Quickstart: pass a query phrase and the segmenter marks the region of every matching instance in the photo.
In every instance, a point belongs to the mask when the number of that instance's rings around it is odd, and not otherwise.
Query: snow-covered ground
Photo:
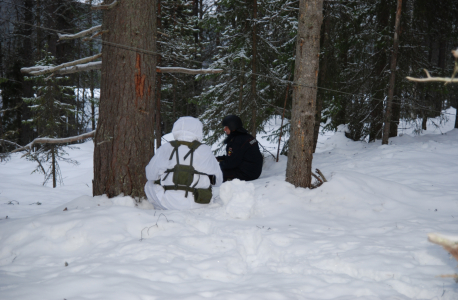
[[[261,178],[252,182],[231,181],[215,189],[216,201],[207,208],[189,211],[154,211],[148,203],[136,207],[130,197],[91,197],[92,163],[92,141],[81,145],[78,149],[68,150],[70,156],[80,162],[79,167],[60,163],[65,185],[55,189],[42,185],[42,175],[30,174],[35,165],[15,154],[9,162],[0,164],[0,299],[68,299],[150,300],[158,299],[383,299],[458,299],[458,285],[451,279],[437,276],[457,272],[457,262],[439,246],[427,242],[427,233],[436,232],[453,236],[458,234],[458,130],[452,129],[454,120],[449,120],[440,130],[428,131],[419,136],[405,135],[390,139],[390,144],[355,142],[345,138],[342,126],[337,133],[322,136],[312,164],[327,176],[328,182],[314,190],[297,188],[285,182],[286,157],[281,157],[279,164],[267,157]]]

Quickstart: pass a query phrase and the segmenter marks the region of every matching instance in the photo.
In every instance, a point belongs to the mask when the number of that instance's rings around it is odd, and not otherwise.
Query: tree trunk
[[[458,106],[456,109],[455,120],[455,124],[454,128],[458,129]]]
[[[391,64],[390,68],[391,70],[389,86],[388,98],[386,106],[385,118],[382,142],[382,144],[388,144],[388,140],[390,132],[391,114],[392,106],[394,91],[395,80],[397,61],[397,56],[399,43],[400,27],[400,22],[402,6],[402,0],[397,0],[397,7],[396,16],[394,37],[393,48],[393,52],[391,58]]]
[[[314,132],[313,147],[313,154],[316,150],[321,122],[322,108],[324,100],[324,91],[317,91],[316,109],[315,118]],[[325,20],[322,27],[321,32],[322,46],[327,49],[329,42],[330,18],[329,16],[326,16],[326,7],[323,10],[323,17]],[[325,81],[329,55],[325,54],[321,61],[321,66],[319,74],[319,86],[323,85]]]
[[[286,180],[298,187],[311,187],[311,171],[313,155],[313,139],[314,135],[315,107],[317,92],[317,86],[319,63],[320,39],[320,30],[322,22],[322,16],[323,0],[299,0],[299,20],[297,38],[296,50],[295,73],[294,77],[296,85],[294,86],[292,110],[291,128],[289,144],[288,158],[286,174]]]
[[[109,30],[103,36],[101,93],[100,97],[99,118],[95,140],[94,161],[94,176],[93,195],[107,194],[110,198],[122,194],[134,197],[143,197],[146,180],[145,168],[154,152],[154,108],[156,89],[156,56],[122,48],[107,43],[114,43],[156,52],[156,4],[145,0],[120,1],[117,6],[104,12],[103,30]]]
[[[370,102],[370,120],[369,141],[371,142],[376,140],[382,138],[383,122],[383,103],[379,100],[385,98],[385,90],[387,82],[386,81],[383,73],[387,66],[387,57],[386,53],[389,46],[383,42],[383,38],[375,42],[375,49],[376,53],[374,57],[375,61],[374,74],[374,89],[371,101]],[[376,14],[377,30],[382,33],[388,30],[390,14],[389,1],[380,1],[376,8],[377,10]]]
[[[95,130],[96,125],[95,122],[95,113],[94,92],[94,87],[95,89],[94,82],[94,72],[96,71],[91,70],[90,72],[89,70],[90,80],[90,84],[91,104],[91,125],[92,131]],[[89,43],[89,52],[90,56],[93,56],[93,43],[92,39]],[[89,25],[91,28],[93,24],[92,13],[89,13]],[[90,0],[88,5],[92,6],[92,0]]]
[[[392,115],[390,125],[390,132],[389,137],[396,137],[398,134],[398,127],[400,116],[400,103],[397,102],[393,102],[392,105]],[[395,94],[397,94],[396,91]]]
[[[177,119],[176,114],[176,93],[177,85],[177,81],[176,77],[174,77],[173,90],[173,123],[176,122]]]
[[[52,158],[52,170],[53,184],[53,188],[56,188],[56,166],[55,151],[56,147],[53,145],[51,146]]]
[[[252,72],[251,83],[252,105],[252,124],[251,133],[253,137],[256,137],[257,128],[256,124],[257,112],[257,107],[256,103],[257,97],[256,84],[257,86],[257,80],[256,76],[257,68],[256,69],[257,63],[256,61],[257,57],[257,23],[256,25],[257,19],[257,0],[253,0],[253,23],[254,21],[252,32],[252,41],[253,45],[252,50]]]
[[[160,73],[155,76],[157,76],[156,103],[156,121],[155,119],[156,127],[155,131],[156,141],[156,149],[160,147],[161,145],[162,132],[161,127],[161,94],[162,80],[162,76]],[[161,0],[157,0],[157,25],[158,29],[156,30],[160,30],[161,26]],[[161,55],[157,55],[157,66],[161,66],[161,63],[162,59]],[[160,52],[162,47],[158,43],[157,47],[157,51]]]

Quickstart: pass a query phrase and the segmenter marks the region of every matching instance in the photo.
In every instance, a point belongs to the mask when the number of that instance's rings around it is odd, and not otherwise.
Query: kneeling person
[[[211,148],[207,145],[200,143],[203,136],[202,124],[199,120],[192,117],[181,117],[175,122],[172,132],[175,140],[161,146],[157,151],[146,168],[146,174],[148,181],[145,186],[145,192],[150,202],[158,209],[191,209],[204,207],[211,201],[212,195],[211,185],[219,186],[222,182],[222,174],[219,166],[212,153]]]
[[[248,181],[258,179],[262,171],[263,157],[260,151],[257,140],[244,129],[241,119],[235,115],[229,115],[224,118],[222,122],[225,132],[228,136],[224,142],[226,145],[226,155],[217,157],[218,160],[223,173],[224,181],[230,180],[235,178]]]

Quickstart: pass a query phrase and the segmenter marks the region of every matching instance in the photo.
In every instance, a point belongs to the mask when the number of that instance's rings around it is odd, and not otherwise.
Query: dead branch
[[[458,49],[456,50],[452,50],[451,52],[453,56],[457,59],[458,59]]]
[[[100,61],[96,61],[98,62],[92,62],[85,64],[81,64],[61,69],[54,74],[69,74],[86,71],[95,70],[100,70],[102,66],[102,62]]]
[[[201,74],[214,74],[221,73],[224,71],[221,69],[190,69],[178,67],[156,67],[156,72],[159,73],[177,73],[194,74],[192,75]]]
[[[458,239],[454,240],[452,240],[452,239],[437,233],[431,233],[429,234],[428,235],[428,241],[440,245],[447,251],[458,261]]]
[[[170,36],[166,34],[159,31],[157,31],[157,33],[167,37],[171,37]]]
[[[93,10],[110,9],[117,5],[118,1],[116,0],[114,0],[111,4],[105,5],[100,5],[92,6],[91,9]]]
[[[90,37],[82,39],[84,40],[82,41],[89,41],[98,36],[104,34],[102,33],[107,33],[110,31],[108,30],[102,30],[104,31],[100,31]]]
[[[427,77],[425,78],[416,78],[407,76],[406,79],[416,82],[445,82],[446,84],[449,83],[458,83],[458,78],[440,77],[431,77],[429,73],[425,68],[424,70],[425,72]]]
[[[63,34],[57,33],[59,40],[74,39],[88,35],[93,33],[94,32],[101,30],[102,26],[103,25],[98,25],[83,31],[79,32],[75,34]]]
[[[103,53],[99,53],[99,54],[92,56],[69,62],[54,67],[42,66],[40,70],[39,68],[37,71],[38,66],[36,66],[29,68],[23,68],[21,69],[21,73],[31,75],[41,75],[49,73],[55,73],[60,70],[64,68],[66,68],[77,65],[89,62],[101,57]],[[34,69],[33,71],[30,69]],[[64,73],[59,73],[62,74]]]
[[[37,138],[25,146],[14,150],[13,149],[12,153],[26,150],[30,150],[34,144],[41,144],[46,143],[53,144],[68,143],[81,140],[84,139],[90,138],[95,136],[95,134],[96,130],[90,132],[76,136],[64,138]]]
[[[320,186],[324,183],[323,182],[317,175],[312,172],[311,171],[311,175],[319,181],[319,183],[313,186],[315,188]]]
[[[327,181],[325,177],[322,172],[318,169],[316,169],[316,172],[320,175],[324,182],[328,182]]]
[[[18,144],[14,142],[8,140],[0,139],[0,143],[3,143],[4,142],[12,145],[16,147],[17,148],[23,147]]]

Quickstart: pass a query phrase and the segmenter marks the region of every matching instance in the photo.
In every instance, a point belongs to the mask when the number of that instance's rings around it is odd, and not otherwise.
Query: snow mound
[[[249,183],[238,179],[234,179],[223,184],[220,188],[220,197],[226,206],[226,212],[231,218],[238,219],[249,219],[253,213],[255,202],[255,188],[253,183]]]

